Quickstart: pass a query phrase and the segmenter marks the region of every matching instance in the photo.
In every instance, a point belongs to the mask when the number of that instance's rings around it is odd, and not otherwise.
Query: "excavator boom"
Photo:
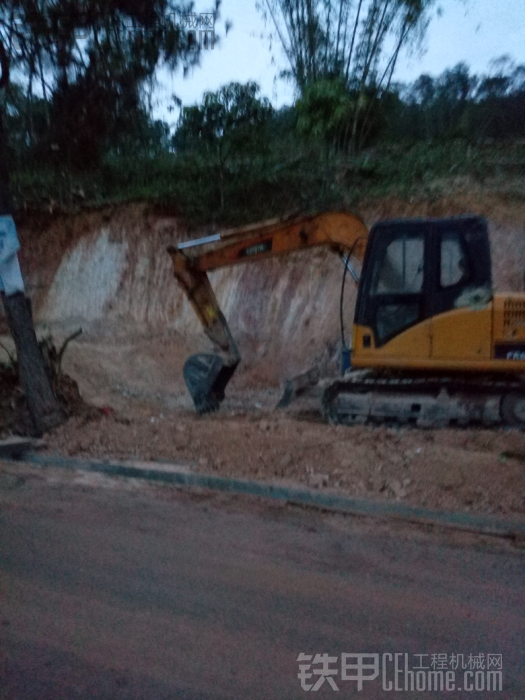
[[[348,260],[352,255],[362,261],[366,248],[368,231],[364,223],[356,216],[346,211],[330,211],[266,221],[240,228],[230,230],[204,238],[183,243],[167,249],[173,261],[174,274],[193,307],[207,335],[221,354],[201,354],[190,357],[184,366],[184,378],[198,412],[202,413],[217,410],[224,397],[225,389],[240,361],[240,356],[225,318],[220,308],[207,274],[211,270],[255,261],[317,247],[326,247]]]

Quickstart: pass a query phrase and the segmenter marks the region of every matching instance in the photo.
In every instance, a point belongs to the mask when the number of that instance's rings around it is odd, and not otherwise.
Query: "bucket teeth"
[[[198,354],[190,357],[185,363],[183,373],[184,379],[195,406],[197,413],[201,414],[217,411],[225,396],[225,389],[233,374],[238,364],[226,365],[220,356],[211,354]]]

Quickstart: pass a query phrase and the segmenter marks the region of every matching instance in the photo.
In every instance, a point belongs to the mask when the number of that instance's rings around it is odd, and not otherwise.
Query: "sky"
[[[156,93],[155,113],[160,118],[173,123],[177,113],[169,114],[170,95],[175,94],[187,105],[198,103],[205,91],[215,91],[228,82],[235,81],[243,83],[252,80],[260,84],[262,93],[277,107],[292,103],[294,96],[292,86],[276,77],[288,65],[277,45],[271,51],[263,17],[256,8],[256,0],[223,0],[218,31],[223,37],[220,45],[209,51],[204,51],[201,66],[191,71],[186,79],[179,71],[171,75],[165,72],[159,73],[159,87]],[[525,0],[439,0],[443,13],[432,20],[424,42],[422,54],[402,57],[399,62],[395,77],[397,81],[412,81],[422,73],[436,75],[464,60],[475,73],[487,71],[491,60],[508,53],[517,63],[525,63]],[[205,11],[212,3],[199,0],[196,4],[197,12]],[[225,38],[223,22],[227,19],[232,22],[232,28]]]

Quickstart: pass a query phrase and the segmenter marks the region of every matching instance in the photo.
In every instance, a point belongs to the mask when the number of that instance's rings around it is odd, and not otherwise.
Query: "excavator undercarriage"
[[[350,425],[388,423],[411,424],[421,428],[466,427],[470,425],[489,427],[500,425],[517,426],[525,424],[525,385],[519,378],[477,377],[474,383],[458,377],[430,376],[395,376],[366,371],[354,371],[341,380],[331,382],[324,391],[322,397],[322,407],[323,415],[328,423]]]

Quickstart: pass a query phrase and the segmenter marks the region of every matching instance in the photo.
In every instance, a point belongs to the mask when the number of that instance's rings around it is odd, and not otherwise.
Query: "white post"
[[[7,297],[17,293],[24,293],[25,289],[18,258],[18,252],[20,249],[15,223],[11,216],[0,216],[0,292],[4,292]]]

